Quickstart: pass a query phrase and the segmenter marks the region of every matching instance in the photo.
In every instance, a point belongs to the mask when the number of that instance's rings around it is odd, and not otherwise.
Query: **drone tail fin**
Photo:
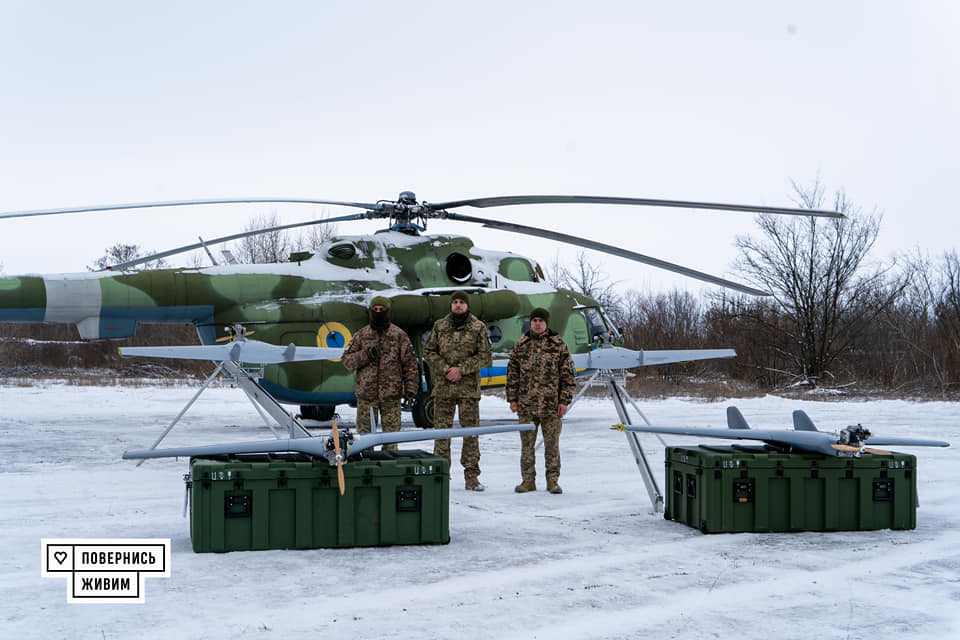
[[[730,429],[750,429],[749,425],[738,408],[734,406],[729,406],[726,411],[727,415],[727,424]]]
[[[812,420],[809,417],[803,410],[793,410],[793,422],[795,430],[804,431],[818,431]]]

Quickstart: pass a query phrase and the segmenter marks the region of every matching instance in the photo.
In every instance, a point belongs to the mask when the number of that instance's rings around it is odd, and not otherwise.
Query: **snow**
[[[32,387],[0,386],[0,454],[4,460],[0,498],[0,627],[7,638],[283,638],[328,637],[655,638],[943,638],[960,636],[960,506],[954,449],[916,448],[920,507],[916,530],[818,533],[705,534],[654,514],[623,434],[609,430],[617,415],[608,400],[584,399],[567,418],[561,443],[563,496],[545,493],[540,450],[539,492],[519,495],[512,491],[519,478],[519,437],[512,433],[481,437],[484,493],[465,492],[458,463],[451,474],[450,545],[195,554],[191,550],[187,520],[183,518],[185,459],[150,461],[140,467],[119,458],[122,450],[149,446],[195,391],[188,387],[91,387],[50,384]],[[898,401],[805,402],[770,397],[715,403],[679,398],[639,403],[655,423],[723,427],[725,406],[735,403],[754,427],[787,427],[792,409],[802,408],[825,430],[860,422],[877,434],[957,440],[958,404]],[[65,579],[40,578],[40,539],[65,538],[171,538],[171,578],[147,578],[144,604],[67,604]],[[165,441],[168,446],[271,437],[241,391],[216,387],[207,391]],[[654,436],[640,436],[662,488],[662,443]],[[511,418],[504,400],[488,395],[480,404],[483,419]],[[697,444],[694,438],[664,437],[669,444]],[[352,423],[353,411],[342,407],[343,423]]]

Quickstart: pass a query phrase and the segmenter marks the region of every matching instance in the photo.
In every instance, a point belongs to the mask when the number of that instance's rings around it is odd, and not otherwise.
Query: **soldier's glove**
[[[414,403],[417,395],[408,395],[403,396],[402,403],[402,409],[412,409]]]
[[[370,361],[375,361],[379,360],[381,353],[380,349],[376,344],[367,348],[366,352]]]

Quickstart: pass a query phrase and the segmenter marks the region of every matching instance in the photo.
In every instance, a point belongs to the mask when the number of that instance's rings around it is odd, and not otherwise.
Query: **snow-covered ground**
[[[191,550],[187,520],[183,518],[185,459],[150,461],[140,467],[119,458],[124,449],[148,447],[194,392],[189,388],[47,386],[0,388],[0,636],[7,638],[436,638],[939,638],[960,637],[960,497],[956,449],[911,449],[918,457],[920,507],[917,530],[824,533],[707,535],[654,514],[623,434],[608,429],[617,419],[609,400],[582,400],[566,421],[561,443],[563,496],[544,492],[540,451],[540,491],[519,496],[512,491],[519,478],[519,436],[510,433],[481,438],[484,493],[465,493],[458,463],[451,474],[450,545],[195,554]],[[40,538],[171,538],[171,578],[147,579],[145,604],[67,604],[65,580],[40,577]],[[860,422],[879,434],[928,437],[958,442],[960,404],[894,401],[813,403],[769,397],[735,402],[754,426],[788,427],[791,409],[804,408],[823,430]],[[166,446],[271,437],[240,390],[210,389],[165,440]],[[724,426],[726,404],[673,399],[640,403],[647,416],[658,424]],[[480,407],[483,419],[510,418],[505,401],[485,396]],[[662,486],[662,444],[652,435],[641,437]],[[668,444],[696,444],[696,439],[670,438]],[[352,424],[352,410],[343,410],[343,422]]]

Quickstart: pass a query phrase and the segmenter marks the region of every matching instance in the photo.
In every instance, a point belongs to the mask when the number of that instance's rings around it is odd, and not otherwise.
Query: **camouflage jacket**
[[[574,365],[568,347],[559,334],[549,329],[543,335],[537,336],[528,331],[514,345],[507,368],[506,393],[508,402],[518,402],[518,415],[531,416],[545,416],[556,415],[558,404],[570,405],[576,386]]]
[[[398,326],[391,324],[384,333],[379,333],[368,325],[356,332],[342,357],[342,363],[347,370],[356,372],[355,391],[358,397],[367,400],[381,400],[398,398],[405,394],[412,397],[419,389],[419,370],[412,344],[407,334]],[[375,361],[370,360],[367,349],[372,346],[378,346],[381,356]]]
[[[492,355],[485,324],[471,314],[465,323],[459,327],[454,324],[452,314],[449,314],[435,323],[423,351],[424,359],[429,366],[433,376],[433,392],[436,397],[480,398],[481,369],[492,365]],[[456,383],[448,381],[445,376],[446,369],[455,366],[460,368],[462,378]]]

